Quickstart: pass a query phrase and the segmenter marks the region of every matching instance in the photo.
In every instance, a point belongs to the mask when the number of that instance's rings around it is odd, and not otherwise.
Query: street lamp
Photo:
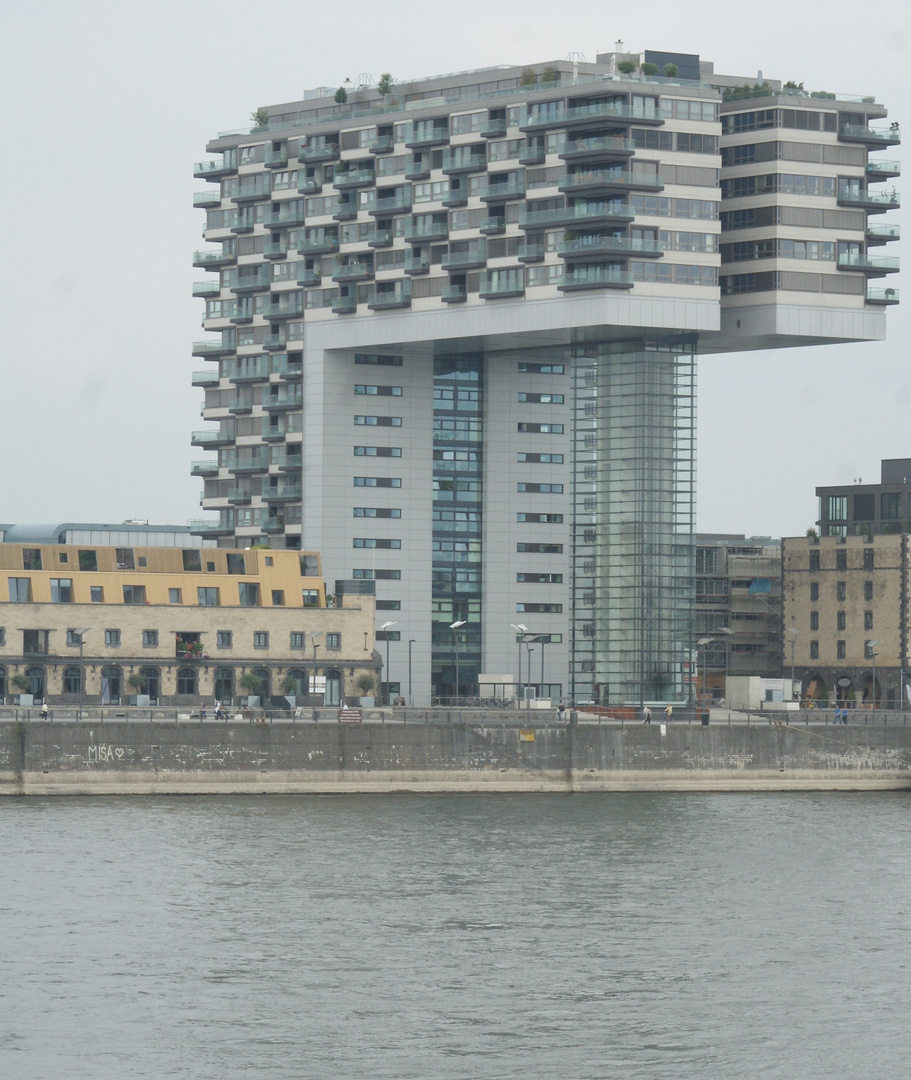
[[[517,631],[518,663],[518,680],[516,697],[517,707],[519,703],[519,693],[522,683],[522,653],[521,646],[525,636],[528,632],[528,628],[522,624],[510,624],[511,628]]]
[[[455,691],[456,705],[458,707],[460,674],[459,669],[459,637],[457,630],[466,624],[467,620],[459,620],[449,625],[453,633],[453,637],[455,652]]]
[[[409,700],[409,705],[413,707],[412,680],[412,645],[416,643],[416,639],[410,639],[408,645],[408,678]]]
[[[77,712],[77,721],[81,721],[84,704],[84,635],[88,632],[90,628],[76,628],[71,631],[72,638],[78,638],[79,651],[80,687],[80,693],[79,704]]]
[[[717,639],[710,637],[705,637],[697,640],[697,647],[703,647],[702,684],[701,705],[703,709],[705,708],[706,688],[706,653],[705,646],[713,642]]]
[[[875,723],[876,701],[876,660],[877,654],[874,647],[881,643],[881,639],[876,639],[865,642],[872,661],[872,690],[871,694],[872,706],[872,718]]]
[[[390,662],[389,646],[390,640],[388,632],[390,627],[397,625],[397,621],[388,621],[381,625],[380,630],[386,633],[386,705],[390,704],[391,683],[389,666]]]
[[[527,684],[525,688],[526,710],[526,723],[529,723],[530,711],[530,699],[529,694],[531,670],[531,654],[533,650],[530,643],[534,641],[538,640],[538,635],[525,635],[525,642],[527,653]]]
[[[791,693],[792,701],[794,698],[795,666],[795,649],[797,637],[799,636],[799,630],[794,627],[787,627],[786,632],[792,635],[791,642]]]
[[[308,693],[307,697],[308,705],[312,703],[312,698],[315,693],[316,680],[317,674],[317,650],[318,646],[315,640],[324,633],[320,631],[311,631],[309,634],[313,650],[313,666],[312,675],[308,684]]]

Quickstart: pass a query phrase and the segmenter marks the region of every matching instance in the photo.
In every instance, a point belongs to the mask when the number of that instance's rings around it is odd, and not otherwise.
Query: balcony
[[[192,373],[191,384],[195,387],[210,387],[217,386],[220,380],[220,376],[218,370],[204,370],[200,371],[196,371]]]
[[[479,286],[479,294],[481,298],[494,300],[524,295],[525,288],[524,281],[524,273],[520,271],[507,274],[495,271],[482,274]]]
[[[900,198],[898,192],[876,192],[852,186],[846,186],[839,189],[837,196],[837,204],[866,209],[872,213],[880,213],[900,207]]]
[[[609,263],[601,265],[576,265],[567,269],[557,286],[560,291],[573,291],[610,288],[619,289],[631,289],[634,283],[630,274]]]
[[[404,238],[407,243],[429,243],[447,240],[449,232],[448,220],[428,220],[424,218],[418,218],[406,224]]]
[[[544,163],[546,156],[545,148],[543,143],[533,143],[528,145],[520,151],[518,158],[519,163],[524,166],[531,166],[540,165]]]
[[[412,193],[410,186],[406,188],[393,188],[388,193],[383,190],[377,192],[368,200],[367,211],[371,214],[376,216],[380,215],[410,212],[412,207]]]
[[[278,146],[267,144],[265,150],[264,161],[266,168],[273,169],[286,168],[289,159],[287,143],[283,143]]]
[[[523,198],[525,194],[525,178],[523,174],[518,176],[514,176],[504,180],[498,181],[492,177],[486,183],[481,185],[480,195],[481,201],[488,202]]]
[[[264,257],[269,260],[284,258],[288,253],[289,248],[287,237],[275,240],[267,239],[264,244]]]
[[[216,280],[196,282],[192,284],[192,296],[195,298],[206,298],[216,296],[220,293],[221,289],[220,282]]]
[[[429,273],[430,265],[429,259],[425,257],[420,257],[411,255],[406,257],[404,265],[404,270],[406,274],[413,275],[421,275]]]
[[[332,276],[332,280],[338,282],[353,282],[366,280],[374,276],[374,267],[372,261],[350,261],[341,265],[337,266]]]
[[[895,305],[899,303],[899,290],[891,288],[881,289],[872,289],[868,288],[866,294],[866,302],[869,304],[882,306]]]
[[[461,303],[466,301],[467,297],[467,290],[465,285],[451,284],[442,287],[441,299],[443,303]]]
[[[226,516],[215,520],[208,519],[192,520],[189,523],[189,530],[191,534],[196,535],[208,536],[219,535],[228,535],[234,531],[233,520]]]
[[[640,257],[662,257],[664,250],[663,245],[657,240],[634,239],[624,236],[587,235],[576,237],[567,233],[557,249],[557,254],[566,260],[594,256],[603,254],[628,255]]]
[[[270,284],[270,268],[267,264],[253,267],[242,266],[233,274],[229,287],[236,293],[250,292],[267,288]]]
[[[377,155],[391,153],[394,149],[395,145],[393,135],[378,135],[371,140],[365,148],[369,153]]]
[[[297,283],[302,286],[307,286],[311,287],[320,285],[322,280],[321,270],[316,267],[307,267],[302,261],[299,265],[297,275]]]
[[[283,533],[285,526],[284,518],[280,516],[275,516],[266,518],[262,521],[261,528],[264,533],[271,534]]]
[[[252,232],[256,224],[253,207],[244,207],[237,212],[230,230],[237,235],[246,234]]]
[[[263,409],[270,412],[301,408],[302,402],[302,392],[301,387],[283,387],[279,393],[264,397],[262,404]]]
[[[222,458],[222,466],[229,472],[233,474],[246,474],[258,472],[265,472],[268,468],[269,461],[268,457],[269,451],[267,447],[256,447],[254,448],[245,448],[243,452],[236,450],[224,454]]]
[[[191,475],[195,477],[208,478],[212,478],[217,476],[219,471],[218,461],[212,460],[191,461]]]
[[[227,490],[226,498],[228,502],[234,505],[249,505],[252,499],[252,492],[246,488],[232,488]]]
[[[482,124],[479,134],[484,138],[501,138],[505,136],[507,131],[507,124],[505,116],[491,116],[486,123]]]
[[[266,227],[272,229],[295,227],[303,225],[305,220],[305,213],[303,205],[296,205],[296,201],[280,205],[280,209],[272,211],[266,215],[265,222]]]
[[[302,485],[290,483],[274,486],[264,483],[261,489],[261,497],[264,502],[270,505],[298,501],[302,498]]]
[[[265,356],[248,356],[246,357],[238,357],[224,365],[223,370],[226,377],[233,383],[260,381],[268,378],[270,371],[269,357]]]
[[[252,322],[255,312],[251,297],[239,300],[235,301],[233,313],[229,316],[231,322],[237,324],[244,324]]]
[[[391,228],[383,227],[378,227],[368,231],[367,240],[368,246],[375,249],[380,248],[385,248],[391,246],[393,242],[393,233]]]
[[[273,305],[267,308],[262,313],[267,320],[272,321],[303,317],[303,297],[301,293],[292,293],[274,294],[273,299]],[[275,299],[280,296],[279,303],[274,303]]]
[[[301,452],[291,453],[288,448],[275,448],[272,452],[270,459],[270,465],[277,467],[283,471],[291,472],[302,469],[303,460]]]
[[[311,145],[301,146],[298,151],[298,160],[310,164],[330,162],[339,159],[339,145],[334,143],[326,143],[318,142]]]
[[[896,124],[888,128],[872,128],[862,125],[846,124],[839,127],[838,134],[839,139],[843,141],[860,143],[873,148],[897,145],[901,142],[900,127]]]
[[[522,228],[546,227],[552,225],[570,225],[582,223],[620,223],[625,224],[635,219],[629,205],[618,201],[599,203],[582,203],[556,210],[536,211],[520,210],[519,225]]]
[[[497,235],[504,233],[506,226],[505,217],[496,215],[482,220],[479,228],[480,232],[486,236]]]
[[[634,155],[636,147],[632,139],[609,136],[592,137],[567,140],[558,153],[563,160],[576,160],[597,159],[616,156],[628,158]]]
[[[260,175],[244,176],[225,182],[225,196],[236,203],[248,202],[268,197],[271,191],[271,186],[269,182],[269,176]]]
[[[224,430],[210,430],[198,431],[192,432],[191,437],[191,445],[206,448],[213,448],[222,447],[230,445],[234,442],[234,435]]]
[[[484,240],[469,244],[460,250],[450,250],[443,256],[441,264],[442,269],[460,271],[485,266],[487,257],[487,246]]]
[[[331,307],[333,313],[341,315],[355,313],[357,309],[357,300],[355,295],[349,295],[345,296],[340,296],[336,298]]]
[[[226,245],[224,249],[209,251],[195,251],[193,258],[193,267],[198,268],[216,270],[236,262],[236,253],[232,250],[228,250]]]
[[[337,234],[325,233],[317,233],[311,236],[306,236],[303,240],[298,242],[298,252],[307,255],[336,253],[339,249],[339,240]]]
[[[451,175],[460,173],[483,172],[487,167],[487,159],[486,148],[480,147],[460,146],[443,150],[443,156],[442,171],[446,174]]]
[[[286,355],[282,356],[277,355],[272,357],[271,370],[272,374],[276,374],[284,380],[291,381],[301,380],[302,376],[302,361],[299,356],[293,359]]]
[[[208,162],[199,162],[194,165],[194,177],[198,179],[211,180],[217,180],[236,171],[237,167],[236,152],[230,150],[219,160]]]
[[[441,145],[449,142],[449,122],[445,121],[418,121],[407,124],[405,135],[405,144],[407,148],[412,149],[428,148],[437,145]]]
[[[411,303],[411,281],[407,280],[393,282],[391,288],[377,288],[369,294],[367,307],[372,310],[385,310],[408,307]]]
[[[441,200],[442,204],[449,208],[458,208],[467,204],[468,197],[467,184],[463,181],[451,181],[447,192]]]
[[[406,162],[405,171],[404,175],[406,179],[414,181],[427,179],[430,175],[430,162],[429,157],[421,154],[411,154]]]
[[[347,194],[338,196],[336,201],[335,208],[332,214],[332,218],[337,221],[350,221],[356,219],[358,212],[358,199],[356,194]]]
[[[299,170],[297,189],[299,193],[307,195],[316,195],[321,193],[323,185],[321,180],[311,176],[307,176],[305,170]]]
[[[898,257],[872,257],[863,253],[838,253],[837,264],[839,270],[858,271],[874,277],[896,272],[900,269]]]
[[[869,182],[875,182],[898,177],[901,173],[900,161],[894,160],[884,160],[868,159],[866,166],[866,174]]]
[[[868,223],[866,227],[866,239],[868,246],[882,245],[890,241],[900,239],[900,227],[897,225],[876,225]]]
[[[606,169],[608,170],[590,170],[572,173],[559,183],[558,188],[561,192],[576,193],[609,190],[637,191],[654,193],[663,190],[663,179],[657,175],[632,171]]]
[[[237,396],[229,400],[228,405],[228,410],[231,414],[238,415],[251,413],[253,408],[253,398],[251,392],[246,394]]]
[[[207,359],[217,359],[234,352],[235,347],[233,343],[223,340],[214,340],[194,342],[192,346],[192,355],[196,357],[201,357]]]
[[[220,190],[216,188],[207,190],[202,192],[194,193],[193,198],[193,204],[194,208],[211,208],[219,206],[222,200]]]
[[[539,236],[524,238],[526,239],[520,241],[517,257],[520,262],[527,263],[542,262],[546,254],[545,243],[543,238]]]
[[[343,164],[336,166],[333,175],[333,183],[336,188],[341,190],[374,185],[376,179],[375,172],[372,166],[349,167]]]

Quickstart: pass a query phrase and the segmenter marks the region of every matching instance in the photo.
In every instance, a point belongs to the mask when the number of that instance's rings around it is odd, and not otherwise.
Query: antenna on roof
[[[372,74],[364,72],[359,74],[356,80],[356,84],[359,89],[376,85]]]

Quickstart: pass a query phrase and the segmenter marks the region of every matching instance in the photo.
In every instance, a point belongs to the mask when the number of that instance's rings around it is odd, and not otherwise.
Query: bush
[[[269,115],[267,110],[263,108],[259,108],[255,112],[251,113],[251,122],[257,127],[264,127],[268,125],[269,119]]]
[[[348,98],[346,89],[341,85],[337,90],[334,96],[335,103],[342,104],[347,103]]]
[[[251,672],[244,672],[240,677],[238,681],[238,686],[248,694],[253,696],[258,695],[262,687],[262,679]]]
[[[646,76],[653,76],[657,74],[658,68],[656,64],[649,62],[645,62],[640,66],[641,73]]]
[[[619,62],[618,69],[622,74],[630,75],[636,71],[637,66],[634,60],[624,60]]]
[[[521,72],[519,81],[521,86],[531,86],[536,85],[537,77],[534,69],[530,67],[526,67]]]
[[[31,683],[29,678],[23,673],[17,673],[10,678],[10,685],[21,694],[29,693],[31,688]]]
[[[364,672],[357,677],[356,685],[363,696],[369,696],[375,688],[375,679],[370,673]]]
[[[669,63],[664,66],[663,72],[664,76],[670,79],[676,78],[678,71],[678,66],[672,63]]]
[[[395,80],[389,72],[385,73],[382,73],[377,85],[378,92],[385,97],[386,95],[390,93]]]

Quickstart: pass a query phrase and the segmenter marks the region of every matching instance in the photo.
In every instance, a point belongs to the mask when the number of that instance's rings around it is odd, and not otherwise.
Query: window
[[[564,424],[538,423],[533,423],[519,422],[517,425],[517,431],[521,433],[543,433],[562,434],[564,430]]]
[[[390,488],[400,488],[402,483],[401,478],[391,477],[377,477],[355,476],[353,479],[353,486],[357,487]]]
[[[207,607],[220,605],[219,590],[217,587],[197,587],[197,601],[198,605]]]
[[[518,362],[518,370],[520,373],[541,374],[564,374],[564,364],[546,364]]]
[[[854,512],[853,516],[855,521],[870,521],[874,520],[875,514],[875,498],[873,494],[858,494],[854,496],[853,503]]]
[[[379,385],[355,384],[353,392],[357,395],[402,397],[402,387],[391,385]]]
[[[395,630],[377,630],[375,636],[375,641],[401,641],[401,631]]]
[[[50,578],[51,603],[69,603],[73,602],[72,586],[72,579],[64,578]]]
[[[838,581],[836,585],[837,602],[844,602],[846,598],[846,581]]]
[[[302,589],[302,601],[304,607],[319,607],[319,591],[315,589]]]
[[[66,666],[63,672],[63,693],[68,694],[76,694],[80,693],[81,684],[80,669],[78,666]]]
[[[545,463],[562,464],[564,460],[564,455],[560,453],[533,453],[517,452],[517,463]]]
[[[364,538],[354,537],[353,542],[353,548],[382,549],[392,549],[396,550],[401,549],[401,539],[384,539]]]
[[[516,603],[515,611],[519,613],[562,613],[563,608],[563,604],[533,603]]]
[[[395,416],[359,415],[354,415],[354,424],[357,426],[377,426],[402,427],[402,418]]]
[[[563,552],[563,544],[533,543],[520,543],[515,546],[518,553],[537,553],[560,554]]]
[[[812,582],[810,585],[810,598],[811,602],[817,602],[819,598],[819,582]]]
[[[840,550],[836,552],[836,570],[843,571],[847,569],[847,552],[844,550]]]
[[[215,572],[216,567],[216,563],[213,561],[206,561],[206,571],[210,573]]]
[[[864,658],[867,660],[872,660],[874,657],[874,645],[869,642],[865,642],[864,647]]]
[[[353,450],[355,456],[383,457],[402,458],[402,447],[355,446]]]
[[[811,640],[809,644],[809,649],[810,659],[814,660],[819,658],[819,644],[818,640]]]
[[[104,590],[102,586],[90,586],[90,597],[91,603],[104,603]]]
[[[267,649],[269,646],[269,632],[263,631],[258,631],[253,633],[253,647],[259,649]]]
[[[386,366],[402,367],[402,356],[367,354],[355,354],[355,364],[363,365]]]
[[[341,634],[337,632],[328,632],[326,635],[326,649],[339,650],[341,647]]]
[[[75,629],[69,627],[66,632],[66,644],[70,647],[78,647],[80,643],[81,634]]]
[[[355,507],[351,510],[354,518],[378,518],[397,519],[401,518],[401,509],[395,508]]]
[[[225,631],[221,630],[216,632],[216,648],[231,648],[233,644],[233,635],[231,631]]]
[[[197,680],[195,668],[178,668],[176,675],[176,690],[179,695],[195,695],[197,692]]]
[[[9,589],[9,596],[10,602],[17,603],[27,603],[31,601],[30,578],[25,578],[12,577],[8,579]]]
[[[810,629],[816,632],[819,628],[819,611],[810,611]]]
[[[517,392],[517,401],[520,403],[562,404],[564,404],[564,394],[544,393]]]
[[[241,553],[227,553],[227,569],[229,574],[245,574],[246,572],[244,555]]]
[[[182,601],[182,592],[180,588],[169,588],[168,592],[169,594],[169,604],[180,604]]]
[[[41,550],[37,548],[24,548],[22,552],[23,565],[23,569],[28,570],[42,570]]]
[[[271,590],[272,606],[284,606],[285,603],[284,590]]]
[[[238,584],[239,606],[259,606],[259,585],[255,582],[242,582]]]
[[[306,635],[302,632],[290,632],[290,648],[295,649],[303,649],[306,644]]]
[[[554,524],[563,522],[563,514],[517,513],[517,522],[528,523],[549,523]]]
[[[820,554],[818,550],[811,550],[809,553],[809,571],[819,571],[820,567]]]
[[[23,630],[23,653],[27,655],[44,655],[48,654],[49,648],[49,630]]]
[[[863,553],[863,569],[866,571],[872,571],[874,568],[874,550],[871,548],[866,548]]]
[[[121,631],[118,629],[105,629],[104,634],[104,644],[108,647],[119,647],[121,643]]]
[[[387,599],[381,600],[376,600],[376,610],[401,610],[401,601],[397,600],[391,600]]]
[[[6,640],[5,629],[4,627],[0,627],[0,646],[6,646]]]
[[[844,640],[838,640],[836,643],[836,655],[837,659],[845,659],[846,655],[846,644]]]
[[[144,648],[154,648],[158,646],[159,642],[159,634],[158,630],[143,630],[142,635],[142,644]]]
[[[78,557],[79,569],[82,571],[97,571],[97,553],[93,550],[79,550]]]
[[[521,493],[549,493],[554,494],[559,493],[563,494],[563,484],[559,483],[532,483],[518,482],[516,490]]]
[[[132,548],[115,548],[115,559],[117,569],[124,569],[131,570],[135,569],[134,553]]]
[[[145,586],[133,585],[125,585],[123,588],[123,596],[124,604],[135,605],[141,605],[146,603],[146,593]]]
[[[874,629],[873,622],[873,612],[869,610],[864,612],[864,629],[868,631]]]
[[[516,582],[537,583],[562,583],[563,579],[563,575],[559,573],[530,573],[518,572],[516,575]]]
[[[864,601],[871,601],[873,598],[873,581],[865,581],[864,584]]]
[[[837,630],[842,631],[846,629],[846,615],[845,611],[837,611]]]
[[[900,492],[898,493],[881,493],[881,518],[893,520],[901,517],[901,505],[902,497]]]

